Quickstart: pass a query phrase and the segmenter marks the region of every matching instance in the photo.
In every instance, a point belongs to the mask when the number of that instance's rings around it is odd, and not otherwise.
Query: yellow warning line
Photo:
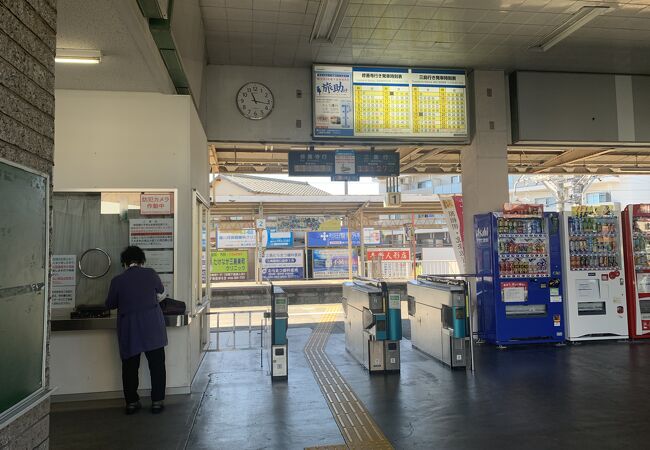
[[[312,333],[304,349],[305,354],[324,397],[349,449],[393,449],[391,444],[375,422],[366,408],[353,391],[327,356],[325,349],[329,337],[340,312],[340,305],[332,305]]]

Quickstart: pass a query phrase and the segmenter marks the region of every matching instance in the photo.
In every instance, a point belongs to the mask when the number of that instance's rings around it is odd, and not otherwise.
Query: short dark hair
[[[136,246],[128,246],[121,254],[121,262],[124,266],[128,266],[134,263],[137,264],[144,264],[146,261],[145,253],[140,247]]]

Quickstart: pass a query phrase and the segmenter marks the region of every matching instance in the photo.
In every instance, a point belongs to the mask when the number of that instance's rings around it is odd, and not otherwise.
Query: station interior
[[[650,312],[650,0],[0,0],[0,449],[605,449],[646,448],[649,442]],[[106,306],[116,280],[138,264],[120,258],[127,245],[141,248],[160,288],[152,308],[166,334],[164,402],[156,399],[155,365],[148,346],[139,363],[139,401],[128,401],[121,326],[144,312]],[[129,332],[148,335],[144,327]]]

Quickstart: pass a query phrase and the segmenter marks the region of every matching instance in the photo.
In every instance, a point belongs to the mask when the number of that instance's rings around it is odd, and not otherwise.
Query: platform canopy
[[[552,146],[544,145],[534,146],[510,145],[508,149],[508,169],[511,174],[533,174],[537,173],[558,174],[650,174],[650,148],[644,147],[583,146],[577,147],[556,145]],[[210,147],[210,165],[213,173],[288,173],[287,153],[306,150],[307,146],[284,144],[240,143],[227,143],[213,142]],[[467,147],[460,145],[440,145],[386,144],[372,146],[376,150],[392,150],[400,153],[401,174],[453,174],[461,172],[460,153]],[[370,146],[356,145],[324,144],[314,146],[316,150],[334,150],[344,148],[349,148],[362,151],[370,150]]]

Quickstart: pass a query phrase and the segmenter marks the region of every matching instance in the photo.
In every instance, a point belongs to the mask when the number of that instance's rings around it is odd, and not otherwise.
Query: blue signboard
[[[341,228],[341,231],[324,231],[308,232],[307,237],[309,247],[341,247],[348,246],[347,230]],[[360,232],[352,232],[352,246],[360,246]]]
[[[283,232],[273,231],[267,228],[264,243],[266,248],[289,247],[293,246],[293,232]]]

